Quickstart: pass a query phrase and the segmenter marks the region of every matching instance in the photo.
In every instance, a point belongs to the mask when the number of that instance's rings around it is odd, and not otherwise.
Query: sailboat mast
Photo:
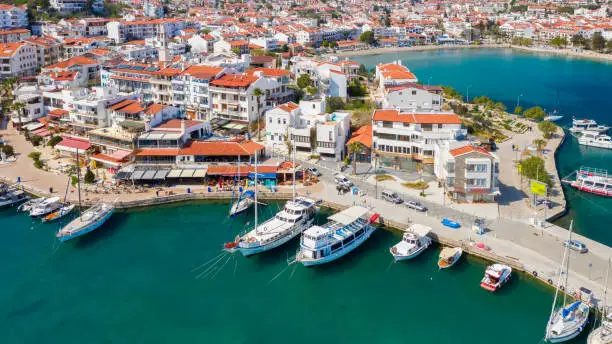
[[[567,246],[564,249],[563,255],[561,261],[559,274],[556,286],[555,294],[552,305],[551,309],[551,313],[549,318],[550,320],[548,321],[552,321],[556,304],[558,296],[560,286],[563,274],[563,269],[567,254],[569,249],[569,245],[565,245]],[[570,227],[568,235],[568,241],[571,237],[571,233],[573,228],[573,219],[570,224]]]
[[[603,307],[601,312],[602,320],[601,319],[603,325],[603,321],[605,321],[607,308],[607,290],[609,274],[610,266],[610,257],[608,260],[608,264],[606,274],[603,297]]]
[[[256,149],[255,154],[255,172],[254,181],[255,185],[254,192],[255,192],[254,199],[254,205],[255,225],[255,229],[257,232],[258,224],[258,156],[258,152]]]
[[[79,156],[79,151],[77,147],[76,150],[76,158],[77,176],[78,194],[79,212],[79,216],[81,219],[82,221],[82,215],[81,206],[82,208],[81,199],[81,192],[80,175]]]
[[[293,167],[293,181],[292,196],[294,202],[296,198],[296,165],[295,144],[295,139],[292,145],[292,155],[293,159],[292,163]]]

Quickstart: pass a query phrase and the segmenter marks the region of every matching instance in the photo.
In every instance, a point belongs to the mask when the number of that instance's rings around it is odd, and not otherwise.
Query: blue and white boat
[[[558,115],[551,115],[544,117],[545,122],[546,121],[555,122],[560,120],[563,119],[564,116]]]
[[[402,240],[394,246],[390,248],[390,252],[393,256],[395,261],[400,261],[414,258],[420,254],[431,245],[432,241],[427,235],[431,231],[430,227],[418,224],[413,224],[403,235]]]
[[[254,191],[248,190],[241,194],[239,198],[232,206],[229,213],[230,216],[235,216],[245,212],[255,203],[254,198]]]
[[[367,215],[370,211],[366,208],[358,206],[353,206],[329,217],[329,222],[323,226],[315,226],[311,227],[304,232],[301,239],[300,248],[296,256],[296,261],[301,262],[305,266],[312,266],[327,263],[335,260],[347,254],[359,246],[369,238],[376,228],[371,225],[378,217],[378,213],[370,217]]]
[[[56,237],[62,242],[64,242],[81,236],[95,230],[104,224],[112,215],[114,213],[115,207],[107,203],[100,203],[91,207],[85,211],[79,216],[58,231]]]
[[[451,220],[451,219],[444,218],[442,222],[443,225],[451,228],[455,228],[455,229],[460,227],[461,226],[459,222]]]

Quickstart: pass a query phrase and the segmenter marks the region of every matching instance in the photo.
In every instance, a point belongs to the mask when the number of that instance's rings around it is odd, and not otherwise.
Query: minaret
[[[158,50],[158,57],[160,62],[165,65],[166,63],[171,61],[172,57],[168,49],[167,42],[167,38],[165,30],[165,25],[162,23],[163,24],[159,24],[158,37],[157,36],[159,45]]]

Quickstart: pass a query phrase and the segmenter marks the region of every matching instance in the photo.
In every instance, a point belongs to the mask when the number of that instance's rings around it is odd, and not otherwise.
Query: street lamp
[[[466,97],[467,99],[466,98],[467,103],[470,103],[469,93],[469,89],[473,86],[471,85],[470,84],[467,88],[467,92],[466,90],[467,95]]]
[[[431,75],[428,79],[428,86],[430,86],[430,82],[432,78]]]
[[[517,98],[517,107],[519,107],[520,101],[520,97],[524,96],[522,95],[524,94],[519,94]]]

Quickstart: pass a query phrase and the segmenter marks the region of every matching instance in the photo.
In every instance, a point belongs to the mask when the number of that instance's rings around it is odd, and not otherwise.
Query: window
[[[382,126],[385,128],[392,128],[393,126],[393,122],[383,121]]]
[[[416,90],[412,90],[412,95],[416,95],[417,93],[417,91]]]
[[[446,186],[450,187],[454,186],[454,182],[455,178],[453,177],[447,177],[446,184]]]
[[[454,173],[455,169],[455,165],[454,162],[447,162],[446,167],[446,171],[449,173]]]
[[[286,124],[286,120],[287,119],[283,118],[283,124]]]
[[[468,164],[466,170],[469,172],[487,172],[487,165],[485,164]]]

